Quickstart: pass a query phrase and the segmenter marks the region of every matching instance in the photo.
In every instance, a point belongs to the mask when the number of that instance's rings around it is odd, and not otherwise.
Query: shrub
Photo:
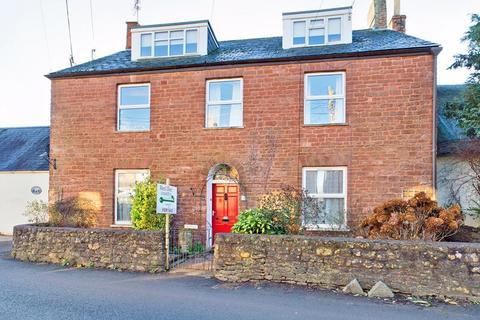
[[[401,240],[427,240],[440,241],[456,233],[463,222],[463,216],[459,205],[455,204],[447,208],[443,208],[438,206],[437,202],[432,200],[423,192],[417,194],[409,200],[395,199],[387,201],[374,209],[372,214],[368,215],[360,224],[360,231],[367,237],[371,239],[378,239],[383,238]]]
[[[96,222],[97,209],[92,201],[75,197],[63,199],[57,201],[51,205],[48,210],[49,220],[49,225],[60,227],[66,227],[87,228],[95,226]]]
[[[165,223],[165,215],[156,213],[157,183],[150,180],[145,180],[145,181],[136,183],[134,190],[134,195],[132,196],[131,219],[133,228],[137,230],[163,230]]]
[[[41,200],[28,201],[25,210],[23,214],[28,220],[28,222],[37,224],[42,223],[47,223],[48,221],[48,205],[45,201]]]
[[[233,233],[250,234],[282,234],[286,231],[277,224],[274,221],[273,213],[264,209],[256,208],[244,211],[239,215],[238,220],[233,227],[232,230]]]

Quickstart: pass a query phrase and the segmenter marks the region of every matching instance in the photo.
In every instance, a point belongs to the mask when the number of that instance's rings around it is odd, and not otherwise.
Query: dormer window
[[[203,21],[167,24],[161,25],[141,26],[132,28],[132,60],[136,60],[146,58],[155,58],[174,57],[192,55],[205,55],[218,47],[218,43],[208,21]]]
[[[297,12],[283,14],[284,25],[283,48],[288,49],[294,47],[317,46],[333,44],[351,43],[351,7],[347,8],[329,9],[324,10]]]
[[[337,42],[341,41],[341,17],[331,17],[333,18],[317,19],[294,21],[293,24],[293,46],[318,45],[322,45],[328,43]]]
[[[141,34],[141,48],[140,53],[141,57],[156,57],[179,56],[187,54],[197,54],[198,40],[198,29],[189,29],[187,30],[180,30],[160,32],[144,33]]]

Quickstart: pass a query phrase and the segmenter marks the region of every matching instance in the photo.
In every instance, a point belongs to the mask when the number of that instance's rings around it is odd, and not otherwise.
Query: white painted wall
[[[28,201],[35,200],[39,200],[48,201],[49,172],[45,171],[39,171],[37,172],[30,171],[26,172],[0,172],[0,233],[5,234],[12,234],[14,225],[28,223],[27,219],[23,214]],[[34,186],[39,186],[42,190],[41,194],[38,195],[32,194],[31,189]]]
[[[454,156],[442,156],[437,158],[437,192],[436,194],[439,204],[444,205],[451,204],[454,200],[453,193],[455,193],[463,210],[467,212],[465,221],[466,225],[475,226],[475,227],[480,226],[480,219],[474,219],[468,215],[468,211],[467,209],[472,207],[475,205],[474,201],[480,203],[480,199],[474,190],[471,184],[467,182],[473,173],[465,161],[458,157]]]

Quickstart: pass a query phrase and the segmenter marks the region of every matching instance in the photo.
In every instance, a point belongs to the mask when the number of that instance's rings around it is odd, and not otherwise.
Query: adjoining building
[[[0,234],[12,234],[14,226],[19,224],[28,223],[27,218],[24,216],[25,208],[29,201],[37,200],[48,201],[49,174],[49,137],[50,131],[49,127],[20,127],[16,128],[0,128]]]
[[[310,230],[348,230],[376,205],[388,199],[411,195],[418,191],[432,191],[435,179],[435,114],[436,58],[441,49],[440,45],[405,34],[405,15],[392,17],[392,29],[387,29],[385,0],[382,6],[375,6],[371,29],[352,31],[352,7],[283,13],[283,36],[242,40],[218,41],[208,20],[151,25],[127,24],[126,49],[109,56],[46,75],[52,82],[51,157],[57,164],[50,177],[50,196],[84,196],[96,202],[100,210],[99,226],[125,227],[130,225],[130,195],[135,182],[150,176],[155,180],[161,176],[170,178],[172,184],[178,186],[179,206],[174,222],[178,226],[193,225],[204,231],[206,244],[211,246],[213,234],[230,230],[239,212],[255,205],[259,196],[282,185],[304,188],[321,203],[323,208],[315,222],[304,221]]]
[[[477,180],[476,175],[470,166],[468,160],[472,156],[476,159],[480,159],[480,151],[479,142],[471,139],[466,136],[459,127],[456,120],[446,117],[444,110],[447,102],[451,102],[461,98],[462,91],[465,90],[465,85],[439,85],[437,88],[437,104],[438,108],[437,125],[438,129],[437,134],[438,138],[437,161],[437,198],[440,204],[445,205],[453,203],[459,203],[466,214],[465,224],[473,226],[480,226],[480,217],[476,217],[472,215],[469,209],[479,207],[480,203],[480,198],[473,186],[473,182]]]

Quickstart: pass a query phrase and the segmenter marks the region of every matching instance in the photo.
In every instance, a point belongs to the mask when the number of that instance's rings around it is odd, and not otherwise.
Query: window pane
[[[231,81],[227,81],[209,82],[209,101],[230,101],[234,100],[236,101],[241,100],[240,84],[240,80],[235,80]]]
[[[155,56],[168,56],[168,41],[155,41]]]
[[[170,39],[183,39],[184,35],[183,37],[184,31],[182,30],[180,31],[174,31],[170,32]]]
[[[325,42],[325,31],[323,28],[319,28],[317,29],[310,29],[309,34],[309,44],[311,45],[324,44]]]
[[[344,108],[343,99],[320,99],[318,100],[313,100],[307,101],[306,105],[305,116],[305,124],[317,124],[340,123],[345,123],[344,114]]]
[[[131,197],[133,194],[135,183],[142,181],[149,175],[143,172],[136,172],[132,171],[127,173],[118,173],[117,178],[117,216],[115,220],[125,222],[131,220],[130,216],[130,212],[132,203]]]
[[[141,37],[141,56],[151,56],[152,37],[152,35],[150,34],[142,34]]]
[[[121,97],[120,98],[120,105],[140,105],[149,104],[149,86],[128,86],[126,87],[121,87],[120,92]]]
[[[168,40],[168,32],[158,32],[156,33],[155,34],[155,38],[156,42],[158,40]]]
[[[307,77],[307,92],[309,96],[315,96],[324,95],[322,96],[331,95],[339,95],[343,94],[343,75],[339,74],[327,74],[325,75],[312,75]]]
[[[171,40],[170,43],[170,55],[183,55],[183,40]]]
[[[341,170],[326,170],[325,172],[324,170],[323,187],[323,192],[332,194],[339,193],[339,194],[343,193],[343,171]]]
[[[208,105],[207,123],[207,127],[237,127],[242,126],[243,121],[242,108],[241,104],[229,104],[225,105]]]
[[[344,219],[345,215],[344,200],[343,198],[318,198],[316,199],[312,199],[308,205],[303,211],[304,217],[304,223],[308,225],[338,225],[336,226],[344,225],[345,221]]]
[[[341,18],[332,18],[328,20],[328,40],[329,42],[336,41],[340,41],[341,39]]]
[[[319,19],[317,20],[311,20],[310,23],[310,28],[324,28],[324,21],[323,19]]]
[[[304,21],[298,21],[293,23],[293,44],[296,45],[305,44],[305,34],[306,22]]]
[[[196,53],[197,51],[197,30],[190,30],[186,31],[186,53]]]
[[[150,128],[150,109],[148,108],[137,109],[137,108],[131,109],[120,109],[119,116],[119,131],[128,131],[149,130]]]
[[[317,171],[310,170],[312,171],[306,171],[306,179],[305,184],[307,191],[308,194],[316,194],[318,193],[317,186]]]
[[[323,206],[325,217],[325,224],[334,225],[340,225],[344,224],[344,198],[336,199],[338,198],[330,199],[325,198]]]

